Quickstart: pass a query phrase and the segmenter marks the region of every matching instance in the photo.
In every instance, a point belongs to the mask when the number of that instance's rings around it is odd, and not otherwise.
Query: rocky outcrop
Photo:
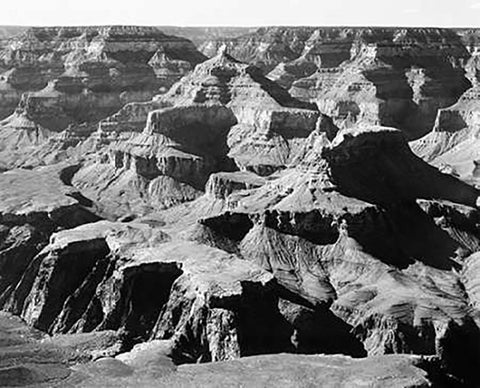
[[[462,66],[470,56],[460,37],[450,30],[432,29],[358,29],[351,52],[351,59],[340,65],[336,71],[322,70],[305,79],[293,83],[292,90],[294,96],[311,101],[316,101],[321,112],[331,116],[339,127],[348,127],[356,123],[364,123],[396,127],[403,130],[410,139],[416,139],[430,131],[433,126],[438,109],[446,107],[454,103],[470,85],[464,74]]]
[[[436,170],[417,158],[408,148],[403,135],[399,130],[361,128],[354,131],[341,131],[331,143],[316,151],[317,159],[313,162],[312,154],[294,169],[288,169],[259,188],[235,192],[227,198],[227,206],[222,213],[202,219],[204,225],[236,242],[243,257],[260,265],[273,273],[280,284],[315,310],[329,309],[350,328],[369,355],[403,352],[439,356],[452,373],[474,380],[475,368],[469,361],[479,356],[478,339],[480,333],[476,321],[476,312],[471,311],[469,297],[465,291],[460,271],[465,257],[479,250],[476,202],[479,195],[478,190]],[[336,334],[336,338],[353,351],[352,338]],[[473,345],[462,350],[453,345],[457,341]],[[307,334],[304,327],[299,327],[298,339]],[[442,206],[433,205],[432,199],[442,200]],[[416,202],[418,198],[425,198],[420,207]],[[460,204],[455,206],[444,201]]]
[[[166,44],[157,47],[157,29],[93,28],[80,40],[75,29],[46,29],[18,62],[49,53],[50,42],[62,37],[66,58],[48,60],[71,65],[41,91],[26,95],[16,113],[4,121],[0,135],[8,147],[0,151],[8,161],[0,169],[25,166],[31,169],[0,172],[0,307],[13,313],[38,330],[39,342],[15,323],[5,327],[0,313],[0,379],[16,384],[76,386],[171,385],[225,384],[225,376],[235,386],[254,380],[267,384],[293,384],[293,377],[315,384],[420,386],[477,386],[480,339],[477,263],[480,250],[480,190],[453,176],[426,163],[409,149],[410,118],[423,130],[433,111],[463,88],[463,67],[476,88],[476,67],[469,33],[434,29],[308,29],[270,28],[250,36],[248,44],[257,59],[273,63],[290,50],[269,76],[302,95],[299,85],[310,89],[301,102],[255,67],[232,58],[225,47],[163,93],[146,102],[131,102],[105,120],[71,124],[59,134],[47,129],[68,124],[73,114],[58,104],[65,94],[84,94],[69,81],[79,81],[76,64],[83,66],[80,84],[91,89],[100,112],[106,107],[96,98],[119,89],[104,90],[99,66],[112,70],[111,78],[127,84],[116,63],[140,86],[147,69],[158,83],[183,74],[192,63]],[[456,134],[435,145],[443,152],[473,127],[470,108],[465,110],[466,127],[455,127],[438,117],[436,131]],[[341,99],[330,102],[317,97],[327,89]],[[123,40],[139,43],[133,53],[124,50]],[[318,111],[309,101],[316,101],[322,109],[332,109],[332,118]],[[93,66],[89,61],[94,53],[102,53]],[[41,355],[52,369],[38,363]],[[388,122],[398,128],[370,124]],[[14,336],[18,329],[25,337],[21,340]],[[78,51],[86,39],[89,49]]]
[[[26,66],[33,66],[31,70],[35,74],[25,75],[21,92],[30,91],[24,94],[13,115],[5,120],[0,130],[10,139],[4,143],[11,144],[17,138],[32,138],[32,129],[26,130],[25,121],[32,128],[40,128],[44,134],[47,130],[66,130],[60,135],[53,134],[53,139],[40,145],[38,139],[28,150],[7,146],[1,158],[4,169],[20,166],[36,166],[64,160],[95,149],[106,141],[104,135],[92,141],[87,139],[97,128],[97,121],[111,114],[130,101],[148,100],[156,93],[167,90],[170,86],[204,58],[189,41],[166,35],[154,28],[115,27],[93,28],[33,29],[10,42],[10,46],[0,54],[6,67],[13,67],[8,74]],[[9,88],[19,88],[7,77],[5,81]],[[36,85],[29,83],[29,79],[43,84]],[[81,151],[68,150],[77,146]]]
[[[0,169],[6,170],[18,164],[22,164],[20,160],[27,154],[46,142],[52,134],[49,130],[42,127],[33,121],[23,112],[15,112],[12,116],[0,122]]]
[[[212,105],[198,104],[150,111],[144,132],[140,134],[136,133],[127,138],[114,142],[107,148],[105,158],[89,163],[74,177],[73,184],[95,200],[110,216],[118,216],[127,213],[144,215],[156,207],[169,207],[198,197],[203,190],[210,174],[220,170],[228,171],[234,167],[227,155],[228,151],[226,141],[228,131],[237,121],[231,110],[222,105]]]
[[[79,167],[73,166],[57,166],[32,171],[20,170],[14,170],[0,174],[0,233],[1,237],[0,250],[0,265],[2,272],[0,279],[0,304],[4,305],[29,266],[33,258],[48,242],[51,233],[62,228],[70,228],[88,222],[99,220],[91,211],[89,201],[72,187],[67,185],[69,177]]]
[[[439,110],[433,130],[422,138],[412,143],[412,148],[416,154],[431,163],[470,182],[478,184],[478,178],[477,163],[480,159],[478,152],[480,125],[480,42],[470,48],[472,55],[466,66],[467,75],[472,84],[472,88],[468,89],[454,105]]]
[[[72,126],[81,126],[85,122],[90,131],[81,130],[82,136],[77,142],[84,140],[93,132],[98,121],[111,115],[130,102],[148,101],[156,94],[166,90],[205,58],[189,40],[163,34],[159,29],[151,27],[112,26],[106,27],[31,28],[12,40],[0,53],[0,61],[4,72],[0,79],[0,93],[4,102],[0,116],[4,117],[16,110],[4,125],[8,128],[21,117],[25,117],[35,126],[58,132]],[[73,138],[69,137],[68,143],[72,143]],[[67,144],[58,145],[66,149]],[[27,133],[18,136],[26,137]]]
[[[312,131],[335,132],[334,125],[313,110],[311,105],[294,99],[283,89],[263,76],[257,68],[238,62],[222,49],[217,56],[197,66],[193,73],[174,85],[169,92],[147,103],[126,105],[121,111],[100,123],[98,131],[89,139],[99,147],[105,147],[106,156],[87,164],[76,176],[73,183],[98,203],[114,218],[127,211],[133,214],[145,214],[155,207],[168,207],[197,197],[204,188],[210,174],[220,171],[249,170],[264,175],[268,175],[292,162]],[[144,130],[138,134],[143,119]]]
[[[281,333],[288,341],[288,330],[285,323],[282,327],[274,290],[273,276],[256,266],[217,249],[190,242],[174,240],[168,235],[141,223],[126,224],[101,222],[54,234],[49,244],[34,260],[11,296],[12,310],[23,317],[30,324],[45,331],[57,333],[123,329],[132,342],[150,338],[169,339],[172,343],[173,358],[180,362],[200,360],[226,360],[249,354],[276,352],[286,346],[283,342],[277,342]],[[264,324],[259,324],[257,320],[261,315]],[[152,296],[147,300],[143,299],[146,293]],[[202,264],[197,263],[200,254]]]
[[[251,172],[219,172],[221,173],[212,174],[209,179],[206,185],[206,194],[219,199],[226,199],[231,194],[236,191],[247,190],[260,187],[266,183],[265,179]]]
[[[2,313],[0,317],[0,335],[2,339],[0,374],[3,384],[10,386],[33,385],[40,387],[59,387],[67,385],[71,387],[130,386],[162,386],[171,385],[189,387],[204,385],[215,387],[224,385],[227,378],[231,387],[238,387],[246,383],[274,386],[281,384],[294,385],[301,379],[314,384],[329,384],[333,382],[338,386],[345,387],[364,385],[379,387],[386,382],[393,386],[430,386],[434,384],[446,384],[453,381],[438,381],[436,376],[440,370],[436,361],[412,356],[383,356],[365,360],[360,360],[342,356],[267,355],[248,357],[238,360],[205,364],[175,366],[170,357],[171,349],[168,341],[154,341],[136,346],[129,352],[119,348],[116,353],[99,355],[83,364],[73,366],[65,361],[78,362],[78,354],[87,351],[94,353],[97,346],[109,346],[113,349],[121,336],[111,332],[76,335],[60,335],[49,339],[42,338],[41,334],[29,328],[19,319]]]
[[[109,26],[99,27],[30,28],[20,35],[13,38],[0,54],[2,66],[6,71],[3,78],[5,86],[21,91],[44,90],[31,94],[32,113],[39,113],[38,122],[56,131],[64,126],[61,120],[48,112],[50,107],[60,110],[65,117],[77,121],[93,121],[112,113],[126,103],[130,101],[148,100],[161,87],[168,88],[196,64],[205,59],[188,40],[163,34],[159,29],[151,27]],[[6,110],[14,107],[5,106]]]
[[[230,150],[228,155],[234,159],[239,168],[268,174],[288,164],[299,146],[315,128],[319,116],[312,106],[292,98],[285,90],[263,76],[258,68],[239,62],[229,55],[223,47],[215,57],[198,66],[193,73],[174,86],[164,98],[176,104],[218,102],[224,104],[232,110],[238,123],[229,133],[227,143]]]
[[[196,67],[193,73],[185,77],[163,96],[156,96],[150,103],[136,103],[128,104],[117,113],[100,123],[97,137],[106,139],[115,137],[115,133],[126,131],[141,131],[144,127],[150,111],[163,108],[180,105],[211,104],[221,104],[231,108],[237,119],[239,125],[254,127],[258,115],[265,111],[264,127],[268,127],[270,121],[290,115],[299,117],[310,115],[310,121],[303,122],[297,118],[298,124],[289,121],[289,126],[307,126],[314,127],[316,114],[310,111],[315,109],[312,104],[304,103],[293,98],[283,89],[263,76],[258,68],[240,62],[231,57],[223,47],[215,57]],[[273,120],[268,115],[276,115]],[[306,128],[307,133],[312,130]],[[249,131],[256,130],[252,127]]]

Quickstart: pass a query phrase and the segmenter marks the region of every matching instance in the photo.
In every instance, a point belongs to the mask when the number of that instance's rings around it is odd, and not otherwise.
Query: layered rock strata
[[[351,58],[332,71],[322,69],[308,78],[299,80],[292,84],[293,96],[317,102],[320,111],[332,117],[339,127],[348,127],[356,123],[363,123],[390,126],[402,129],[410,139],[418,138],[430,131],[433,126],[438,109],[452,105],[471,86],[462,67],[470,55],[459,36],[450,30],[432,29],[374,29],[370,30],[359,30],[351,51]]]
[[[473,279],[475,255],[464,268],[465,258],[480,249],[477,203],[480,191],[428,166],[411,153],[400,130],[364,129],[357,131],[341,131],[329,146],[323,148],[314,163],[312,154],[295,169],[288,169],[259,188],[234,192],[224,201],[224,209],[203,218],[202,224],[236,243],[241,256],[273,272],[280,285],[303,300],[304,304],[320,310],[327,308],[348,325],[369,355],[402,352],[440,356],[448,368],[468,379],[475,379],[475,367],[471,361],[480,355],[477,320],[478,312],[470,309],[470,298],[475,298],[474,282],[466,283],[461,273],[463,267],[467,279]],[[301,343],[309,338],[300,325],[297,339]],[[454,344],[462,342],[461,350]]]
[[[104,156],[86,164],[73,180],[73,184],[99,203],[109,204],[105,211],[115,217],[130,207],[132,214],[145,214],[157,206],[167,207],[196,198],[203,190],[210,174],[220,171],[249,170],[266,176],[292,163],[313,131],[336,132],[335,126],[325,117],[319,115],[310,104],[303,103],[293,98],[283,89],[263,76],[257,68],[237,61],[222,49],[217,56],[197,66],[192,74],[179,81],[165,95],[156,97],[151,103],[129,104],[116,114],[100,123],[98,130],[91,138],[99,147],[103,147]],[[143,119],[143,131],[139,129]]]
[[[439,110],[432,132],[412,143],[413,150],[421,157],[433,164],[472,183],[478,183],[479,176],[478,163],[480,159],[480,154],[478,150],[480,130],[480,43],[470,47],[472,55],[466,66],[468,77],[473,86],[465,92],[454,105]]]
[[[412,356],[390,356],[376,357],[370,360],[357,360],[342,356],[265,355],[249,357],[239,360],[208,364],[176,366],[169,357],[170,348],[168,341],[154,341],[136,346],[130,351],[117,355],[100,354],[87,362],[78,366],[78,354],[90,352],[95,355],[97,345],[109,346],[112,350],[117,344],[118,336],[113,332],[56,336],[50,339],[29,328],[20,319],[1,313],[0,318],[0,336],[3,341],[0,362],[0,377],[4,385],[13,386],[59,387],[66,386],[73,387],[140,386],[164,386],[171,385],[189,387],[204,385],[215,387],[224,386],[226,378],[232,387],[240,387],[246,383],[272,387],[279,384],[294,385],[298,383],[299,378],[313,384],[334,383],[338,386],[345,387],[359,385],[380,386],[386,382],[393,386],[428,386],[441,383],[435,377],[439,369],[435,361]]]
[[[203,63],[164,94],[147,103],[131,103],[101,123],[94,135],[95,124],[73,125],[60,134],[52,134],[23,110],[5,121],[5,140],[16,151],[8,157],[31,169],[0,172],[0,305],[51,336],[38,343],[25,334],[38,354],[32,354],[7,325],[7,340],[3,336],[3,322],[0,314],[0,343],[8,345],[0,360],[0,378],[19,383],[80,386],[129,385],[211,383],[227,376],[237,385],[253,379],[274,384],[289,383],[301,372],[303,381],[333,381],[339,385],[478,386],[480,351],[478,280],[480,241],[479,189],[429,165],[410,150],[402,123],[394,122],[400,129],[370,125],[377,119],[346,122],[320,113],[311,104],[300,101],[263,75],[259,68],[239,62],[222,49],[215,57]],[[441,83],[449,90],[466,42],[444,47],[444,30],[355,29],[352,60],[329,72],[327,83],[349,71],[360,78],[372,70],[390,92],[408,93],[394,82],[387,82],[393,72],[415,83],[417,70],[408,68],[413,58],[424,66],[449,71]],[[420,102],[435,82],[431,78],[415,89]],[[152,63],[164,64],[166,50],[158,51]],[[41,354],[52,367],[50,372],[37,361]],[[419,52],[418,39],[433,49]],[[442,46],[448,59],[431,50]],[[56,163],[51,167],[33,168],[38,163]],[[196,367],[178,364],[217,362]],[[309,356],[294,354],[337,354],[333,356]],[[469,76],[477,65],[469,61]],[[368,71],[357,73],[352,64]],[[56,164],[65,159],[77,162]],[[421,76],[432,74],[419,70]]]
[[[78,166],[55,166],[32,171],[22,170],[14,170],[0,174],[0,234],[1,238],[0,249],[0,266],[3,270],[0,279],[0,301],[3,306],[29,266],[33,258],[48,242],[51,233],[62,228],[69,228],[86,223],[95,221],[99,219],[92,211],[90,202],[69,184],[70,177],[78,170]]]
[[[5,101],[12,94],[38,90],[40,92],[29,94],[24,104],[29,105],[30,113],[35,113],[40,124],[55,130],[65,128],[64,122],[96,120],[113,112],[129,101],[147,100],[161,88],[167,89],[182,76],[205,58],[189,40],[163,34],[159,29],[151,27],[109,26],[105,27],[74,27],[30,28],[20,35],[13,38],[0,54],[0,59],[4,73],[2,77]],[[14,97],[10,99],[13,104],[2,104],[4,110],[3,117],[13,110],[19,99]],[[58,109],[62,116],[58,117],[48,109]]]

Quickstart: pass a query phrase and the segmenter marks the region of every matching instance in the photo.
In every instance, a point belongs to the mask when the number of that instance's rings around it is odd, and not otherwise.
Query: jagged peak
[[[224,42],[219,48],[217,52],[217,56],[224,56],[228,55],[228,47]]]
[[[242,64],[244,63],[240,61],[235,58],[228,53],[228,46],[224,43],[218,50],[216,56],[212,58],[208,61],[206,62],[214,63],[218,63],[225,64],[229,63],[236,64]]]
[[[216,76],[218,72],[222,73],[226,72],[230,77],[245,72],[247,68],[251,67],[251,65],[246,64],[236,59],[227,53],[226,50],[219,50],[217,55],[202,63],[196,66],[194,73],[196,77],[207,74],[215,73]]]

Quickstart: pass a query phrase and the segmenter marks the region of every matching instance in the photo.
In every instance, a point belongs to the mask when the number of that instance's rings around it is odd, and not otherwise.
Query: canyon
[[[475,387],[480,381],[480,30],[425,28],[268,27],[256,29],[103,26],[34,28],[6,31],[0,52],[0,386],[72,387],[149,386],[257,386],[314,386]]]

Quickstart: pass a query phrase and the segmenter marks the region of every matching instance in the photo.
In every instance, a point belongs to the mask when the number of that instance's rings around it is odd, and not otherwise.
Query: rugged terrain
[[[0,288],[0,386],[226,386],[296,386],[322,386],[467,387],[480,385],[480,195],[479,116],[479,32],[470,30],[357,28],[262,28],[238,37],[234,30],[201,45],[202,55],[190,41],[147,27],[32,28],[13,38],[0,54],[5,67],[5,110],[21,78],[25,89],[13,113],[0,122]]]
[[[73,27],[51,28],[30,28],[10,40],[0,53],[0,98],[2,102],[0,110],[2,143],[8,144],[8,152],[17,147],[36,145],[54,132],[58,132],[68,128],[82,136],[86,136],[92,132],[90,126],[118,110],[128,102],[149,100],[153,95],[163,92],[205,58],[189,40],[167,35],[155,27],[112,26],[80,28]],[[12,164],[17,156],[13,153],[11,162],[5,157]]]

